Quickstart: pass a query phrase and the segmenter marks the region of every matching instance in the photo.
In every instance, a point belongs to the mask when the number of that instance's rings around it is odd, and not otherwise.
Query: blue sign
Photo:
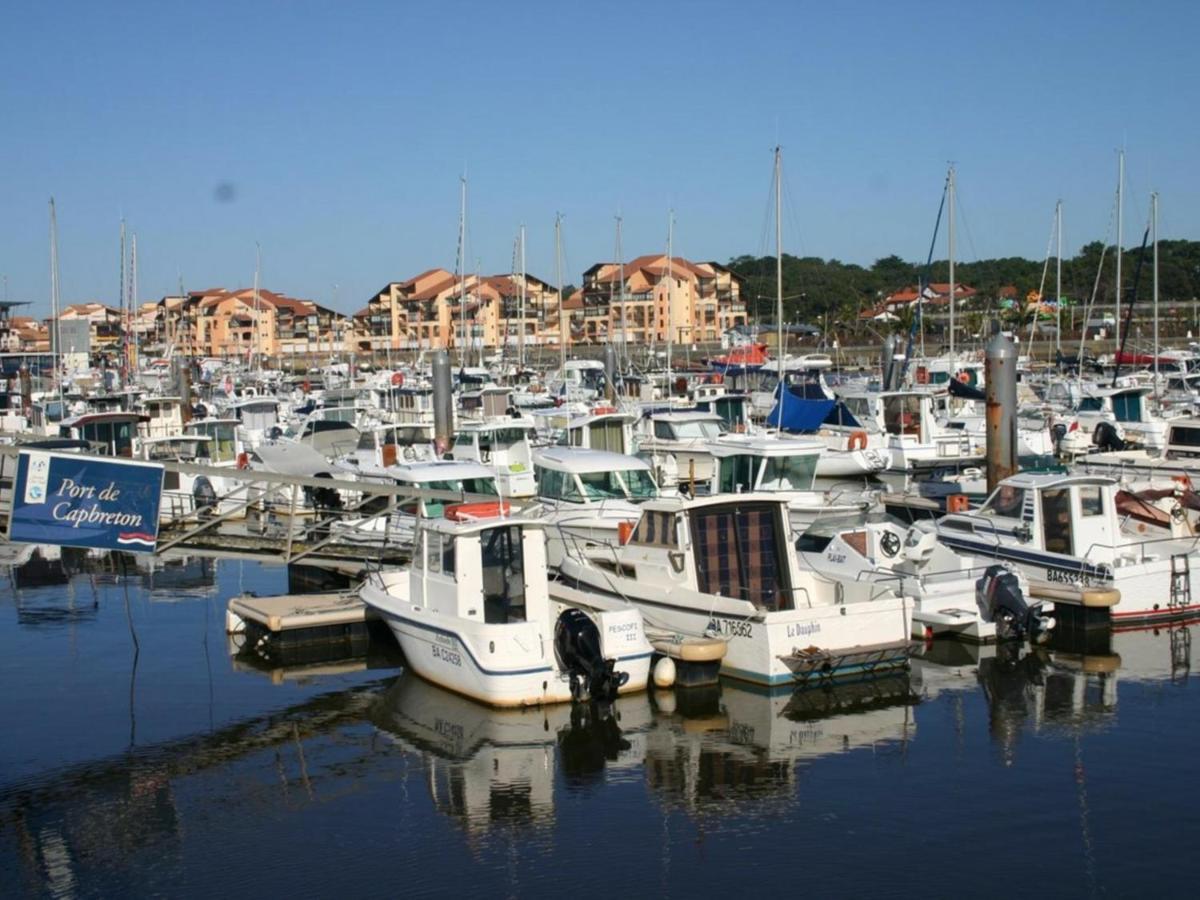
[[[15,542],[87,547],[134,552],[153,552],[157,539],[164,469],[161,465],[34,450],[22,450],[19,455],[9,527],[9,540]]]

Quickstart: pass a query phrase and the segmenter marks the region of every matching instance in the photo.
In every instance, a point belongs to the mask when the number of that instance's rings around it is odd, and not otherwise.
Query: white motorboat
[[[938,542],[936,530],[927,523],[906,527],[887,521],[866,523],[836,532],[820,550],[799,550],[800,562],[823,574],[850,579],[891,583],[899,593],[914,597],[913,636],[923,638],[946,636],[979,643],[1010,639],[1043,638],[1054,623],[1046,617],[1054,607],[1049,601],[1027,602],[1028,584],[1012,565],[994,564],[987,566],[968,560]]]
[[[640,503],[659,498],[659,491],[646,462],[635,457],[595,450],[555,447],[535,451],[534,462],[538,485],[538,500],[546,520],[547,560],[551,568],[557,568],[569,544],[578,543],[584,545],[614,545],[618,543],[621,524],[629,525],[639,517]]]
[[[660,486],[664,488],[672,488],[678,485],[704,484],[712,479],[714,463],[708,444],[720,436],[724,423],[720,415],[708,412],[684,411],[648,412],[639,424],[640,432],[636,436],[638,455],[649,462]]]
[[[652,652],[646,638],[640,613],[632,607],[589,613],[549,599],[544,536],[539,520],[507,517],[508,504],[498,503],[448,506],[445,518],[422,520],[418,529],[411,568],[371,573],[359,591],[364,602],[382,616],[395,636],[412,670],[429,681],[493,706],[520,706],[562,702],[585,697],[610,700],[619,693],[640,690],[646,687]]]
[[[450,456],[453,460],[478,463],[493,469],[501,496],[509,498],[526,498],[535,495],[536,487],[532,464],[531,442],[535,432],[535,423],[527,417],[513,417],[459,422]]]
[[[1193,600],[1194,591],[1200,590],[1200,579],[1190,571],[1190,557],[1198,550],[1199,538],[1177,536],[1149,526],[1131,509],[1129,497],[1114,479],[1089,475],[1021,474],[1003,480],[980,510],[949,513],[937,522],[938,537],[947,546],[974,559],[977,566],[992,561],[1014,564],[1028,578],[1033,595],[1054,600],[1061,619],[1065,606],[1078,607],[1116,626],[1154,623],[1191,617],[1200,613],[1200,601]]]
[[[643,611],[649,630],[686,638],[720,637],[727,643],[721,674],[764,685],[794,684],[904,665],[909,655],[913,605],[911,597],[897,595],[891,587],[826,577],[801,568],[790,545],[787,502],[773,494],[753,493],[735,496],[647,501],[626,542],[616,547],[568,547],[551,588],[552,595],[567,602],[607,610],[635,607]]]

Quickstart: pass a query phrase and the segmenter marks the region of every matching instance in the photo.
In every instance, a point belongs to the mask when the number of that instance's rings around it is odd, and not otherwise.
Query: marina
[[[709,897],[763,895],[1110,898],[1195,896],[1181,841],[1200,829],[1200,646],[1200,225],[1194,49],[1200,6],[973,4],[487,4],[259,5],[213,0],[201,5],[23,5],[6,15],[0,238],[0,873],[2,898],[173,897]]]

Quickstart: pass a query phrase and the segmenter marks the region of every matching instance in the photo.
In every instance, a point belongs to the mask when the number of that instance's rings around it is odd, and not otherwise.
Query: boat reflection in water
[[[372,711],[372,722],[425,760],[427,785],[436,807],[472,830],[485,830],[501,823],[537,825],[552,822],[557,772],[568,790],[603,782],[644,780],[661,804],[695,811],[734,811],[731,801],[741,798],[792,800],[796,764],[861,747],[900,746],[915,733],[911,706],[915,701],[906,674],[785,694],[765,692],[727,682],[715,687],[622,696],[610,707],[574,705],[508,710],[486,708],[407,674],[399,677]]]
[[[913,687],[923,700],[929,701],[948,691],[971,691],[981,687],[988,704],[989,732],[1011,764],[1018,740],[1023,732],[1095,730],[1115,723],[1119,683],[1167,686],[1184,684],[1191,677],[1193,633],[1196,621],[1149,629],[1053,636],[1048,644],[1031,647],[1017,644],[971,645],[955,642],[935,642],[922,658],[913,661]]]

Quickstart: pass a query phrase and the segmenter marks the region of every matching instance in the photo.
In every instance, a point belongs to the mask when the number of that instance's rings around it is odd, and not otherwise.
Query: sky
[[[1113,235],[1118,148],[1127,150],[1125,244],[1138,244],[1153,190],[1159,192],[1161,237],[1200,239],[1200,80],[1193,60],[1200,8],[1196,2],[808,2],[455,2],[13,3],[0,16],[0,268],[10,300],[32,300],[31,314],[47,315],[50,295],[48,199],[56,201],[62,302],[118,301],[120,220],[138,237],[139,301],[191,289],[251,286],[259,245],[263,287],[352,312],[387,284],[435,267],[456,268],[462,176],[468,178],[466,271],[510,272],[518,228],[526,225],[528,271],[555,282],[554,220],[562,215],[563,282],[574,284],[592,263],[616,259],[616,216],[622,216],[623,257],[665,252],[671,211],[675,254],[700,261],[773,253],[772,147],[783,147],[785,252],[865,264],[891,253],[924,260],[949,162],[957,167],[957,258],[1045,257],[1056,200],[1063,200],[1065,252]]]

